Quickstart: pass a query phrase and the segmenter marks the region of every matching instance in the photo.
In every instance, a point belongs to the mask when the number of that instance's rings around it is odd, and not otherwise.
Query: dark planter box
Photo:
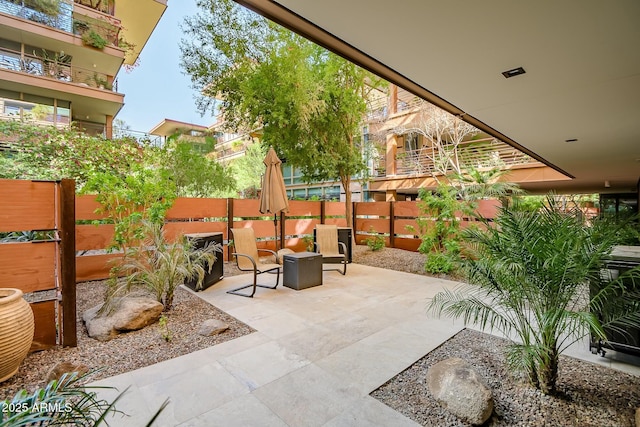
[[[197,280],[195,279],[185,283],[186,286],[196,291],[204,290],[221,280],[223,277],[223,252],[216,252],[216,259],[210,272],[206,274],[204,280],[200,289],[196,289]],[[223,233],[202,233],[186,234],[185,236],[190,240],[195,241],[195,248],[202,248],[209,244],[217,244],[222,245],[223,241]],[[207,265],[204,269],[208,269]]]

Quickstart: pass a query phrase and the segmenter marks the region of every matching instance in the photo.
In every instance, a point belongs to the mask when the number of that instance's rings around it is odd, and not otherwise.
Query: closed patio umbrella
[[[260,212],[264,214],[274,214],[274,225],[276,228],[276,249],[278,245],[277,216],[280,212],[289,212],[289,205],[285,186],[281,168],[281,162],[274,149],[271,146],[264,160],[266,166],[266,170],[263,177],[260,201]]]

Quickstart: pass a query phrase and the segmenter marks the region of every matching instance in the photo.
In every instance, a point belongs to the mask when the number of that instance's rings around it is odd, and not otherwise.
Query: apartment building
[[[66,128],[74,121],[79,129],[91,134],[101,134],[112,138],[113,120],[123,105],[125,95],[118,91],[117,76],[122,67],[134,67],[140,53],[167,7],[167,0],[0,0],[0,120],[20,120]]]

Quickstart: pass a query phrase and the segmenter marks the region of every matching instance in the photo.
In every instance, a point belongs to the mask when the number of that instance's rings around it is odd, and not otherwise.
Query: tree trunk
[[[539,368],[539,387],[542,392],[547,395],[553,395],[556,390],[556,385],[558,373],[558,362],[559,356],[555,346],[544,353],[543,356],[543,360]]]

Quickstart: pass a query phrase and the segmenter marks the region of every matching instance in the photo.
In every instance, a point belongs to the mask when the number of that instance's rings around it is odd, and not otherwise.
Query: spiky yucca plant
[[[125,280],[119,282],[109,289],[105,305],[109,304],[114,298],[125,294],[135,287],[145,288],[153,294],[158,302],[162,303],[166,312],[172,307],[176,288],[188,280],[197,279],[197,287],[201,286],[207,272],[210,271],[216,259],[215,253],[221,251],[220,245],[212,244],[200,249],[195,249],[194,242],[181,235],[172,243],[168,242],[161,224],[150,222],[144,224],[145,238],[140,246],[128,249],[123,263],[117,268],[126,275]]]
[[[605,327],[640,325],[640,305],[635,294],[635,304],[617,304],[621,299],[631,300],[625,293],[639,290],[640,270],[633,270],[615,280],[605,276],[603,268],[606,259],[616,241],[617,232],[614,227],[607,231],[587,226],[578,212],[565,213],[556,209],[552,199],[548,197],[547,206],[537,212],[526,211],[515,208],[502,208],[494,223],[486,231],[469,229],[464,234],[475,250],[473,258],[466,261],[464,267],[469,284],[455,290],[439,292],[430,302],[429,310],[439,315],[443,313],[464,319],[465,323],[479,324],[482,328],[497,329],[509,337],[517,337],[509,347],[507,361],[511,368],[525,372],[533,385],[546,394],[553,394],[556,388],[559,354],[572,343],[591,333],[599,339],[605,339]],[[623,284],[623,279],[636,284],[630,289]],[[597,313],[607,313],[606,318],[600,318]],[[589,291],[590,284],[595,291]]]

